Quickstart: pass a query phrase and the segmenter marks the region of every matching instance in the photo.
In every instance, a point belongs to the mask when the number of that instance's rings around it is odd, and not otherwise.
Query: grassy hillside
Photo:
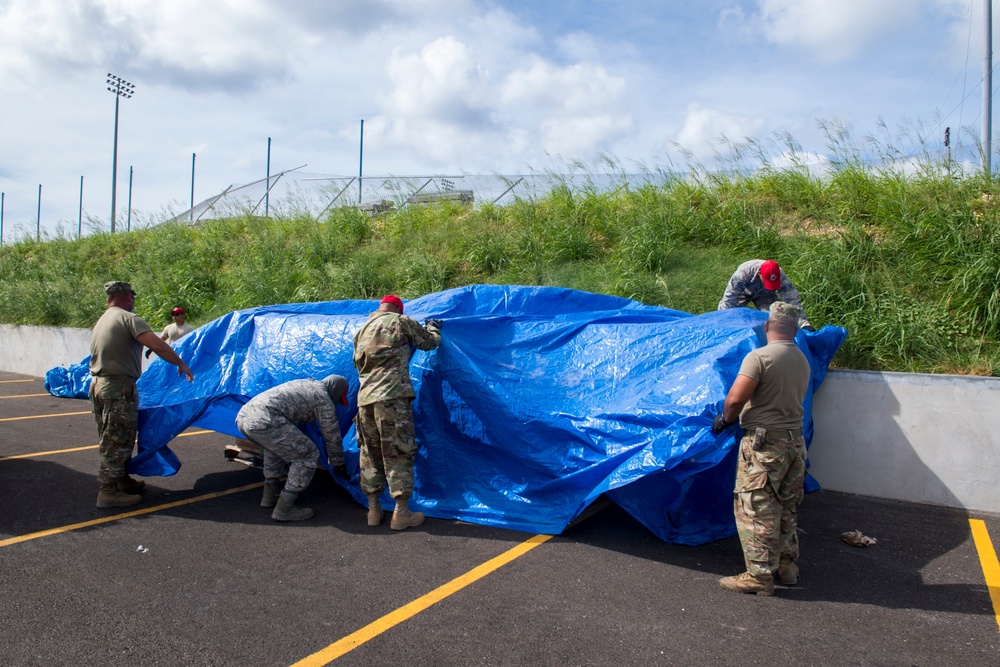
[[[447,205],[406,209],[375,219],[353,209],[337,210],[319,222],[306,216],[271,219],[239,217],[190,226],[168,225],[111,236],[101,233],[80,239],[25,240],[0,248],[0,319],[10,323],[90,327],[105,307],[100,286],[108,279],[131,280],[139,293],[136,308],[154,327],[166,324],[170,307],[183,305],[196,325],[235,309],[286,302],[378,297],[390,291],[407,298],[473,282],[553,285],[624,296],[695,313],[714,310],[732,270],[744,259],[776,258],[801,291],[808,316],[816,326],[833,323],[848,328],[849,336],[834,364],[846,368],[1000,375],[1000,291],[1000,208],[996,184],[976,177],[957,179],[934,173],[906,176],[843,165],[822,180],[793,169],[701,178],[667,178],[665,186],[620,187],[612,192],[576,191],[558,185],[543,199],[480,209]]]

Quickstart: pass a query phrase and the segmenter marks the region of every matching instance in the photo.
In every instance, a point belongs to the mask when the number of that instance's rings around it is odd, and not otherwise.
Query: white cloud
[[[752,20],[753,29],[760,32],[769,42],[810,52],[819,59],[834,62],[846,60],[858,54],[868,45],[889,35],[896,35],[912,29],[919,21],[923,12],[931,8],[953,14],[958,11],[959,0],[757,0],[758,9]],[[722,17],[728,20],[742,17],[741,12],[734,12],[730,7]]]
[[[452,35],[430,42],[417,53],[394,53],[386,66],[392,89],[381,98],[382,109],[371,129],[396,147],[416,151],[442,165],[468,164],[475,159],[490,172],[511,155],[520,155],[522,159],[540,158],[546,154],[589,160],[603,150],[616,138],[633,130],[632,116],[620,109],[625,83],[623,78],[610,75],[603,67],[581,62],[561,67],[534,55],[524,67],[509,72],[509,64],[499,60],[486,65],[475,51]],[[496,83],[490,73],[493,67],[507,73]]]
[[[778,170],[782,170],[794,168],[805,168],[814,176],[828,173],[831,163],[828,157],[812,152],[794,151],[785,151],[770,158],[769,163],[771,167]]]
[[[603,67],[585,62],[563,67],[538,59],[530,67],[513,72],[505,79],[500,97],[510,111],[518,111],[522,122],[534,115],[544,120],[538,125],[540,143],[545,152],[571,158],[587,159],[603,149],[612,141],[633,131],[632,116],[621,107],[626,84],[624,78],[611,75]]]
[[[764,128],[765,120],[761,115],[751,116],[704,108],[696,104],[689,106],[681,129],[675,142],[699,160],[703,160],[721,151],[725,141],[742,142],[744,139],[758,137]]]
[[[5,45],[0,60],[0,79],[21,78],[23,83],[40,75],[105,69],[118,70],[128,78],[143,77],[147,83],[166,82],[191,87],[220,86],[233,90],[288,76],[295,50],[287,48],[288,43],[300,47],[314,39],[304,25],[293,23],[279,5],[264,0],[206,3],[195,0],[110,0],[66,3],[49,0],[10,0],[0,12],[0,41]]]

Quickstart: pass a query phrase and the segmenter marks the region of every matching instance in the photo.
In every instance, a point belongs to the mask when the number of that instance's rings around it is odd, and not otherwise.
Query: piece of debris
[[[144,547],[140,544],[137,548],[137,552],[142,553],[148,553],[149,549]]]
[[[849,531],[842,534],[843,541],[853,546],[860,547],[866,547],[877,543],[876,539],[865,535],[860,531]]]

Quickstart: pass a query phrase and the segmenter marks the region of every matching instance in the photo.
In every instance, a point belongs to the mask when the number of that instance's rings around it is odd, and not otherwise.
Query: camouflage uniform
[[[358,399],[359,411],[356,419],[361,469],[360,479],[362,490],[367,494],[380,494],[387,482],[392,498],[410,498],[414,485],[414,463],[416,449],[411,401],[416,397],[409,375],[411,345],[422,350],[433,350],[439,345],[440,335],[434,326],[427,330],[413,319],[394,312],[375,311],[354,337],[354,361],[360,380]]]
[[[106,377],[94,376],[88,391],[99,434],[99,454],[100,464],[98,478],[102,485],[125,477],[127,464],[131,457],[137,432],[138,410],[138,395],[135,380],[124,376],[118,377]]]
[[[242,407],[236,418],[237,427],[248,439],[261,447],[265,480],[276,483],[288,470],[284,490],[298,494],[309,485],[318,464],[318,448],[296,425],[309,422],[318,422],[327,449],[328,459],[332,466],[341,465],[344,461],[341,434],[331,392],[325,381],[304,379],[290,381],[259,394]],[[342,389],[346,393],[347,381],[337,376],[343,382]]]
[[[806,449],[802,434],[803,402],[808,386],[810,369],[808,361],[792,340],[777,340],[748,354],[741,365],[740,374],[758,381],[753,394],[741,411],[740,422],[746,434],[741,442],[734,493],[734,514],[748,572],[755,577],[767,579],[776,574],[780,560],[796,561],[799,554],[797,535],[797,509],[803,497],[803,486],[806,470]],[[782,321],[794,324],[801,316],[801,308],[777,301],[770,308],[769,321]],[[766,433],[755,448],[756,430],[763,428]]]
[[[741,441],[734,497],[734,511],[738,533],[743,549],[747,571],[756,576],[775,574],[781,557],[797,560],[799,553],[797,534],[797,509],[802,500],[806,456],[805,443],[800,431],[787,431],[768,434],[759,450],[753,451],[753,434],[745,436]]]
[[[141,374],[141,357],[142,345],[136,338],[151,329],[140,316],[116,306],[109,306],[93,328],[90,345],[91,355],[89,366],[92,377],[89,395],[99,434],[99,454],[100,462],[98,478],[102,486],[124,478],[136,439],[138,416],[138,393],[135,382]],[[130,284],[111,280],[104,287],[109,296],[114,293],[132,290]]]
[[[760,268],[765,260],[755,259],[742,263],[733,274],[716,309],[721,310],[741,307],[751,303],[759,310],[768,310],[771,304],[779,300],[802,309],[801,298],[796,287],[781,270],[781,284],[776,293],[765,288],[760,276]],[[803,328],[811,325],[802,312],[798,320],[798,327]]]

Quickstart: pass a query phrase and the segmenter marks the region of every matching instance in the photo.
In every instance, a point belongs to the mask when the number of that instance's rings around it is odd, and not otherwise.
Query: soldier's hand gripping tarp
[[[406,316],[443,320],[441,346],[433,352],[415,351],[411,362],[417,439],[416,484],[412,505],[430,515],[535,532],[559,533],[598,496],[604,493],[664,540],[695,545],[733,534],[732,491],[735,469],[735,428],[713,437],[710,426],[747,352],[765,343],[762,328],[767,314],[746,308],[692,315],[619,298],[563,289],[476,285],[433,294],[406,303]],[[174,366],[156,360],[141,377],[139,450],[129,469],[140,475],[172,475],[181,464],[165,445],[188,426],[199,426],[236,436],[235,415],[247,398],[290,379],[341,374],[350,381],[351,408],[337,407],[351,480],[342,484],[361,502],[356,438],[352,422],[358,385],[352,361],[352,336],[377,306],[375,301],[341,301],[268,307],[236,312],[201,327],[175,345],[194,372],[195,383],[179,382]],[[814,392],[847,332],[835,326],[814,333],[800,332],[796,341],[812,364]],[[806,402],[805,434],[811,439],[811,391]]]

